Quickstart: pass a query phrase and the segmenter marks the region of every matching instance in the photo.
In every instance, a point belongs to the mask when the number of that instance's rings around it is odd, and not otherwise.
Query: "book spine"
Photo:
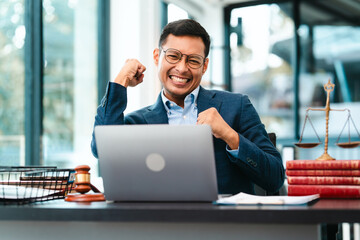
[[[292,184],[317,185],[360,185],[360,177],[356,177],[336,176],[326,176],[322,177],[316,176],[288,176],[287,178],[288,184]]]
[[[286,169],[338,169],[349,169],[360,170],[360,160],[346,160],[326,161],[306,160],[293,160],[291,161],[287,161],[286,164]]]
[[[291,196],[302,196],[306,195],[319,194],[321,199],[322,198],[360,198],[360,186],[356,186],[336,185],[289,185],[288,188],[288,195]]]
[[[298,170],[286,169],[286,175],[289,176],[360,176],[360,170]]]

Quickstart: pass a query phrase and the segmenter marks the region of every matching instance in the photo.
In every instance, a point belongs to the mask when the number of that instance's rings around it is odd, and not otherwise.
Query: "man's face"
[[[155,65],[158,67],[158,76],[163,86],[165,96],[170,100],[176,102],[179,106],[183,106],[184,98],[196,88],[200,85],[201,79],[207,68],[208,64],[208,60],[207,57],[202,67],[196,69],[190,68],[186,62],[187,56],[183,55],[182,59],[178,62],[174,64],[168,62],[165,58],[165,51],[168,49],[175,49],[186,55],[194,54],[202,56],[205,60],[205,45],[200,37],[190,36],[175,36],[170,34],[167,38],[161,49],[155,49],[153,53]]]

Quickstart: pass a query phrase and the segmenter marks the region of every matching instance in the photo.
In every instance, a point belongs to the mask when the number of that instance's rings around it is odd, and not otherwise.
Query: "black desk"
[[[302,239],[320,239],[320,229],[319,224],[324,223],[360,222],[360,200],[321,200],[309,206],[216,206],[205,203],[113,203],[97,202],[89,204],[69,203],[59,200],[27,205],[0,205],[0,227],[1,239],[63,239],[69,237],[83,239]]]

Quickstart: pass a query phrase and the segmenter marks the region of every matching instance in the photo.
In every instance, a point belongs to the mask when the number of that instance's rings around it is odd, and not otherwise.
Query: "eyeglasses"
[[[175,64],[182,60],[181,59],[184,55],[188,58],[186,58],[186,62],[187,66],[193,69],[197,69],[201,67],[204,63],[205,62],[204,57],[201,56],[196,54],[191,54],[189,55],[181,53],[179,50],[171,48],[170,48],[166,50],[161,49],[165,54],[165,60],[171,64]]]

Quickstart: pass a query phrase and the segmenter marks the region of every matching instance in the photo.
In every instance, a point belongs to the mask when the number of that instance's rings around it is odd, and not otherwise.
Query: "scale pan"
[[[321,142],[316,142],[318,143],[295,143],[295,146],[302,148],[312,148],[317,146],[321,144]]]
[[[336,143],[336,145],[342,148],[354,148],[360,145],[360,141],[355,141],[353,142],[348,142],[340,143]]]

